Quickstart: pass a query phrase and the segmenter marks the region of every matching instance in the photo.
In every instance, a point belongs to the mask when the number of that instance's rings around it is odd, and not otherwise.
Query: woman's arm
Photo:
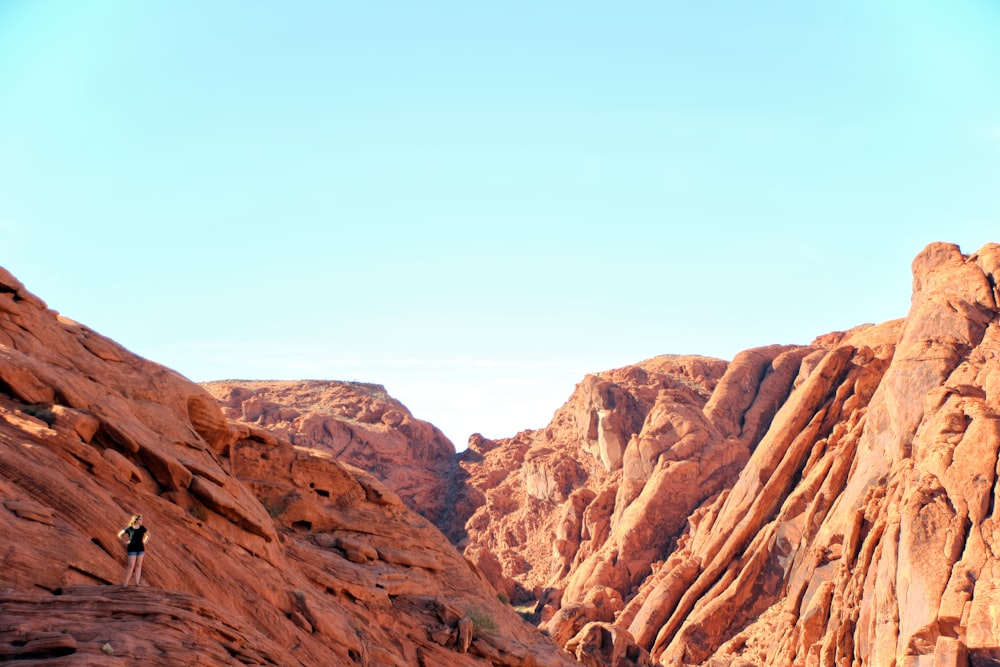
[[[147,530],[143,536],[143,542],[144,546],[149,540],[150,538],[150,534]]]

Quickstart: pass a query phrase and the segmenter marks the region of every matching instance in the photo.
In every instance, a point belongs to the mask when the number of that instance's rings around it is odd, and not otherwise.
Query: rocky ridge
[[[997,280],[1000,275],[1000,245],[990,244],[968,257],[952,244],[934,243],[913,260],[913,299],[907,318],[819,337],[808,346],[772,346],[745,351],[728,363],[703,358],[667,357],[586,378],[547,428],[492,442],[474,436],[461,464],[470,478],[465,499],[472,509],[463,550],[499,588],[536,604],[541,626],[582,661],[621,667],[640,664],[773,665],[982,665],[1000,662],[1000,537],[994,516],[1000,432],[1000,333]]]
[[[136,356],[88,328],[59,316],[0,268],[0,536],[0,661],[23,664],[152,665],[562,665],[572,661],[503,603],[430,522],[405,507],[398,495],[370,474],[339,461],[327,451],[298,446],[263,429],[227,421],[213,395],[166,368]],[[115,536],[132,512],[142,512],[151,535],[141,587],[121,587],[126,554]]]
[[[227,419],[271,432],[297,446],[328,452],[335,458],[362,469],[383,481],[398,495],[407,507],[437,524],[443,522],[453,504],[453,473],[454,445],[432,424],[415,418],[405,406],[390,396],[382,385],[357,382],[318,381],[261,381],[228,380],[200,383],[218,399]]]
[[[997,285],[1000,245],[991,244],[968,256],[952,244],[934,243],[914,259],[912,304],[906,318],[824,335],[807,345],[770,346],[744,351],[730,362],[695,356],[666,356],[586,377],[547,428],[493,441],[473,435],[465,452],[446,460],[430,426],[393,435],[409,414],[373,385],[323,383],[327,395],[306,384],[218,391],[233,422],[227,422],[204,392],[72,322],[58,322],[72,336],[37,347],[27,313],[50,312],[7,275],[0,290],[0,365],[0,443],[12,452],[0,458],[3,534],[30,526],[34,541],[7,548],[4,563],[21,578],[3,584],[0,615],[27,619],[12,633],[0,628],[0,656],[42,660],[76,655],[113,660],[97,650],[105,629],[168,618],[168,639],[118,642],[147,661],[180,649],[210,656],[208,664],[309,664],[325,651],[356,664],[563,664],[567,658],[525,627],[479,583],[479,576],[515,602],[535,604],[536,621],[581,664],[603,667],[666,665],[843,665],[964,667],[1000,663],[1000,534],[995,523],[1000,422],[1000,330]],[[250,593],[229,590],[229,569],[199,562],[228,588],[216,604],[211,583],[182,584],[180,575],[153,606],[141,588],[135,597],[107,585],[121,564],[92,526],[120,519],[137,497],[155,505],[157,526],[194,520],[211,538],[173,529],[197,548],[224,540],[253,573],[235,583],[249,591],[266,580],[267,619],[252,619]],[[447,507],[426,509],[475,567],[461,564],[429,523],[403,507],[421,502],[421,485],[449,484]],[[57,527],[77,553],[102,547],[94,562],[50,555],[32,567],[35,547],[44,552]],[[92,497],[86,474],[113,495],[66,529],[60,516],[82,512],[68,496]],[[329,445],[330,419],[355,431],[341,451]],[[124,367],[137,377],[107,389],[104,363]],[[467,625],[485,611],[498,629],[476,635]],[[384,483],[344,462],[350,458],[384,478]],[[22,462],[42,455],[41,472]],[[43,619],[42,609],[58,610],[55,623]],[[49,432],[74,435],[56,445]],[[70,481],[51,480],[49,467]]]

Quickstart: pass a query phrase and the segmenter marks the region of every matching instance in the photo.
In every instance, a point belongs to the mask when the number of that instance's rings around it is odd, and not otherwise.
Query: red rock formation
[[[587,377],[547,429],[494,443],[471,442],[463,464],[470,473],[470,495],[478,493],[483,502],[469,522],[466,555],[476,563],[498,558],[501,567],[480,566],[498,588],[518,600],[538,599],[543,625],[554,638],[583,659],[584,637],[601,637],[620,646],[612,652],[621,664],[645,664],[642,650],[630,654],[633,639],[623,624],[614,624],[614,632],[596,629],[617,619],[640,585],[676,543],[694,510],[735,481],[753,446],[791,390],[801,362],[814,350],[809,348],[774,346],[741,353],[732,363],[699,357],[660,357],[638,365]]]
[[[58,316],[0,268],[0,661],[22,664],[287,665],[562,665],[571,661],[485,587],[474,570],[428,521],[404,507],[398,496],[372,476],[336,460],[327,452],[296,446],[259,429],[228,423],[210,394],[171,371],[132,354],[87,328]],[[121,587],[126,555],[115,534],[132,512],[141,511],[151,535],[141,587]]]
[[[649,450],[669,441],[682,448],[701,436],[694,430],[682,433],[674,429],[686,415],[699,412],[727,367],[725,362],[711,358],[664,356],[627,368],[589,376],[577,387],[569,402],[558,411],[549,427],[495,443],[474,438],[461,460],[470,477],[466,496],[472,506],[480,498],[479,508],[467,523],[467,556],[478,562],[485,553],[500,560],[504,577],[493,584],[516,599],[526,599],[566,588],[569,575],[576,581],[570,597],[581,598],[597,582],[624,593],[650,551],[659,556],[658,547],[649,543],[648,538],[670,537],[643,520],[644,506],[656,506],[653,513],[664,515],[656,500],[645,495],[627,517],[623,509],[639,497],[653,471],[649,464]],[[657,433],[663,433],[662,443],[651,438],[640,446],[634,437],[650,419],[655,419]],[[612,532],[621,523],[637,533],[623,543],[617,541],[625,532]],[[679,510],[662,520],[683,523],[688,512]],[[739,467],[738,459],[718,465],[735,475]],[[619,491],[628,499],[618,502]]]
[[[474,560],[497,559],[488,569],[498,586],[527,598],[540,593],[543,626],[585,664],[894,665],[980,665],[1000,663],[1000,532],[994,524],[1000,432],[1000,327],[997,320],[1000,246],[992,244],[967,257],[950,244],[931,244],[915,259],[913,301],[906,319],[822,336],[807,347],[771,347],[744,352],[728,364],[698,358],[699,370],[669,357],[586,379],[546,429],[495,442],[473,442],[462,464],[470,475],[467,555]]]
[[[436,523],[441,522],[454,503],[452,473],[455,447],[434,425],[414,418],[406,407],[388,395],[383,386],[356,382],[312,381],[281,382],[227,380],[201,384],[222,403],[225,417],[262,428],[299,446],[328,451],[339,460],[365,470],[383,481],[400,496],[406,506]]]
[[[835,343],[789,397],[732,490],[718,500],[671,558],[691,566],[671,568],[681,595],[668,613],[649,614],[660,602],[645,603],[642,590],[621,618],[661,662],[700,662],[710,657],[790,664],[946,664],[968,653],[975,664],[989,663],[1000,655],[993,590],[993,509],[1000,431],[996,276],[1000,267],[1000,246],[989,246],[967,258],[952,245],[932,244],[914,260],[914,299],[905,322],[854,332]]]
[[[279,400],[242,424],[228,424],[207,392],[74,323],[58,319],[8,275],[0,275],[0,528],[19,539],[4,543],[0,617],[18,621],[0,627],[0,660],[78,656],[94,664],[120,652],[148,661],[198,654],[206,664],[476,664],[479,655],[496,664],[562,664],[566,659],[482,588],[476,572],[516,602],[533,602],[542,627],[581,664],[603,667],[647,667],[655,664],[951,667],[1000,664],[1000,532],[995,517],[1000,439],[1000,244],[965,257],[953,244],[931,244],[913,261],[913,297],[907,318],[823,335],[807,346],[770,346],[747,351],[728,362],[700,357],[664,357],[586,377],[547,428],[496,442],[474,436],[458,460],[465,482],[439,520],[463,549],[475,572],[446,545],[431,524],[405,508],[384,469],[387,484],[338,460],[328,451],[295,446],[261,427],[299,438],[311,430]],[[135,507],[142,507],[156,539],[148,560],[149,590],[106,586],[121,576],[122,556],[112,534]],[[394,425],[355,417],[376,402],[362,390],[343,399],[356,411],[336,422]],[[256,398],[243,397],[231,406],[247,419]],[[421,448],[408,439],[400,452]],[[393,465],[413,465],[402,453]]]

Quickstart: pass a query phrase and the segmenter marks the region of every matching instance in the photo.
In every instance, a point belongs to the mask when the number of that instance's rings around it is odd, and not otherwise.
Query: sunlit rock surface
[[[564,665],[573,661],[499,599],[475,570],[429,521],[407,508],[398,495],[372,475],[337,460],[329,451],[300,447],[259,428],[227,421],[212,394],[167,369],[138,357],[86,327],[57,316],[6,271],[0,272],[0,662],[30,665]],[[115,534],[135,511],[142,513],[150,533],[141,587],[122,587],[125,553]]]
[[[406,407],[391,397],[381,385],[353,382],[319,381],[250,381],[229,380],[202,383],[203,387],[219,399],[227,418],[264,429],[299,446],[326,451],[341,461],[362,469],[379,478],[401,497],[406,506],[436,523],[442,521],[454,505],[454,446],[436,427],[413,416]]]
[[[832,665],[986,665],[1000,661],[1000,532],[994,519],[1000,426],[1000,333],[997,288],[1000,246],[991,244],[968,256],[949,243],[930,244],[913,262],[913,298],[906,318],[821,336],[808,345],[764,347],[743,352],[730,362],[694,357],[664,357],[586,377],[547,428],[496,441],[474,439],[460,460],[469,477],[464,501],[470,514],[462,547],[499,588],[518,599],[537,601],[538,620],[553,638],[589,664]]]
[[[212,394],[79,325],[59,318],[8,275],[0,273],[0,526],[6,539],[0,582],[0,661],[82,660],[80,664],[173,664],[196,655],[202,664],[527,665],[581,664],[602,667],[667,665],[949,667],[1000,664],[1000,530],[995,519],[1000,421],[1000,330],[997,287],[1000,246],[992,244],[966,256],[954,245],[935,242],[913,261],[913,295],[906,318],[822,335],[806,345],[769,345],[744,351],[731,360],[667,355],[585,377],[546,428],[495,441],[473,436],[461,454],[374,384],[209,382]],[[132,511],[143,511],[153,535],[142,588],[121,588],[124,555],[114,536]],[[514,615],[507,601],[531,608],[547,639]],[[447,543],[432,521],[464,552],[464,559]]]

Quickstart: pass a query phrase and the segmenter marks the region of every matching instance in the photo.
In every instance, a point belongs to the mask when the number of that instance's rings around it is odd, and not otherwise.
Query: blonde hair
[[[136,520],[137,521],[142,520],[142,515],[140,514],[134,514],[129,521],[128,526],[131,527],[135,527]]]

